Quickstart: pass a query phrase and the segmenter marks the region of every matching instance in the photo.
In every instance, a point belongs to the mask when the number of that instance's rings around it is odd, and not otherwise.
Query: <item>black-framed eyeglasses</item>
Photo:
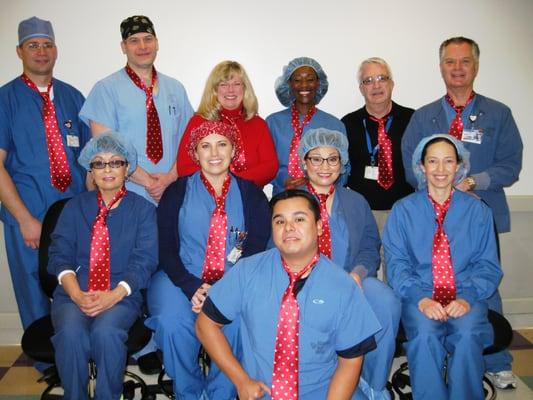
[[[122,160],[112,160],[108,162],[101,161],[97,160],[90,163],[89,165],[91,169],[105,169],[107,165],[108,166],[114,169],[122,167],[126,165],[128,161]]]
[[[390,77],[387,75],[379,75],[371,77],[373,76],[365,78],[361,81],[361,84],[368,86],[374,83],[374,82],[378,83],[382,83],[386,82],[390,80]]]
[[[318,156],[313,155],[311,156],[306,156],[305,159],[310,161],[312,165],[317,167],[320,166],[326,161],[329,166],[333,167],[338,165],[340,161],[340,157],[338,156],[332,156],[325,158]]]

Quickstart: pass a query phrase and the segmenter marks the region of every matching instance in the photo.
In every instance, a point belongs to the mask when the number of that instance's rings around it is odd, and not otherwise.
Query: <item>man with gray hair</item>
[[[348,181],[348,186],[360,193],[365,197],[374,213],[381,233],[388,213],[395,201],[411,193],[413,189],[406,181],[401,155],[401,138],[414,110],[397,104],[391,100],[394,83],[391,70],[386,61],[378,57],[373,57],[365,60],[361,63],[358,73],[359,89],[365,100],[365,105],[357,111],[348,114],[341,119],[346,128],[349,144],[349,155],[352,168]]]
[[[19,22],[17,53],[22,62],[23,73],[0,88],[0,218],[3,222],[7,257],[16,298],[23,327],[27,327],[35,320],[49,313],[51,303],[40,287],[38,273],[38,251],[42,221],[48,208],[59,199],[70,197],[85,190],[85,172],[76,161],[81,149],[89,139],[89,131],[77,116],[85,98],[77,89],[53,77],[53,70],[57,57],[57,49],[52,24],[48,21],[33,17]]]
[[[446,88],[446,95],[435,101],[417,110],[409,123],[402,141],[402,153],[409,183],[416,187],[416,179],[410,167],[414,150],[421,139],[436,133],[448,133],[462,141],[470,154],[471,174],[454,187],[459,190],[473,193],[485,201],[492,208],[497,232],[501,233],[510,231],[510,212],[505,198],[504,187],[508,187],[517,181],[522,167],[522,156],[523,146],[519,132],[510,110],[506,105],[476,93],[473,88],[479,68],[479,47],[474,40],[463,37],[454,37],[444,41],[439,48],[440,69]],[[503,389],[516,387],[515,379],[511,371],[512,358],[508,350],[485,357],[486,368],[489,376],[497,387]],[[497,290],[492,297],[488,299],[489,308],[503,314],[501,299]]]

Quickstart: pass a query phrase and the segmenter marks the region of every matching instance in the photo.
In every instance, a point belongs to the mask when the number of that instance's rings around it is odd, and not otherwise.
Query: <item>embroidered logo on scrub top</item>
[[[315,304],[321,305],[325,303],[326,302],[322,299],[314,299],[313,298],[312,303]]]
[[[310,344],[312,349],[314,350],[316,354],[322,354],[326,352],[328,342],[324,342],[318,341],[317,342],[313,342]]]

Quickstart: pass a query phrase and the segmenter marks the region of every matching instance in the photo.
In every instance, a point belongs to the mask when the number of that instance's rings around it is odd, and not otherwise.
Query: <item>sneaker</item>
[[[492,372],[486,372],[486,375],[496,388],[501,389],[516,389],[516,379],[511,370],[504,370],[506,371]]]

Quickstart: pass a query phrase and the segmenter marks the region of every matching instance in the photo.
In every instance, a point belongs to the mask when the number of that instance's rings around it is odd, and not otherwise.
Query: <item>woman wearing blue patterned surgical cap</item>
[[[127,175],[135,170],[138,156],[132,145],[117,133],[107,132],[91,139],[82,150],[77,162],[87,169],[97,189],[80,194],[70,200],[64,207],[52,236],[52,243],[49,250],[48,271],[58,277],[59,284],[55,290],[51,313],[55,334],[52,339],[55,350],[55,360],[67,400],[87,398],[89,358],[95,362],[98,370],[95,399],[119,399],[122,393],[127,351],[126,343],[129,329],[140,315],[143,298],[139,290],[147,287],[148,282],[158,263],[156,215],[154,206],[142,197],[126,190],[124,185]]]
[[[469,154],[461,142],[448,135],[434,135],[421,140],[414,153],[412,163],[414,172],[417,177],[419,190],[394,204],[385,227],[383,239],[388,280],[402,303],[402,322],[407,338],[405,345],[414,399],[484,399],[482,380],[484,370],[483,349],[492,343],[492,329],[487,318],[487,300],[496,290],[502,275],[498,259],[491,210],[477,198],[454,188],[469,172]],[[447,371],[444,375],[444,365],[447,358]]]
[[[316,196],[321,206],[321,215],[323,231],[329,231],[328,240],[323,233],[319,239],[319,250],[351,275],[362,289],[382,328],[374,337],[375,342],[367,343],[367,347],[361,350],[365,353],[363,368],[355,399],[364,394],[363,398],[386,400],[390,398],[386,385],[389,376],[396,345],[396,337],[401,312],[398,299],[387,285],[377,279],[377,273],[380,263],[380,238],[375,220],[368,204],[362,195],[337,183],[341,174],[345,173],[349,158],[348,153],[348,141],[341,132],[323,128],[306,130],[301,139],[298,152],[300,161],[308,180],[304,188]]]
[[[328,83],[327,76],[316,60],[306,57],[300,57],[291,61],[283,69],[282,75],[275,81],[275,92],[280,102],[288,108],[270,115],[266,120],[271,132],[277,152],[279,164],[279,170],[273,181],[273,195],[284,190],[300,186],[304,179],[304,174],[300,166],[297,153],[301,135],[309,129],[318,128],[325,128],[339,131],[346,135],[344,124],[334,116],[316,108],[328,89]]]

